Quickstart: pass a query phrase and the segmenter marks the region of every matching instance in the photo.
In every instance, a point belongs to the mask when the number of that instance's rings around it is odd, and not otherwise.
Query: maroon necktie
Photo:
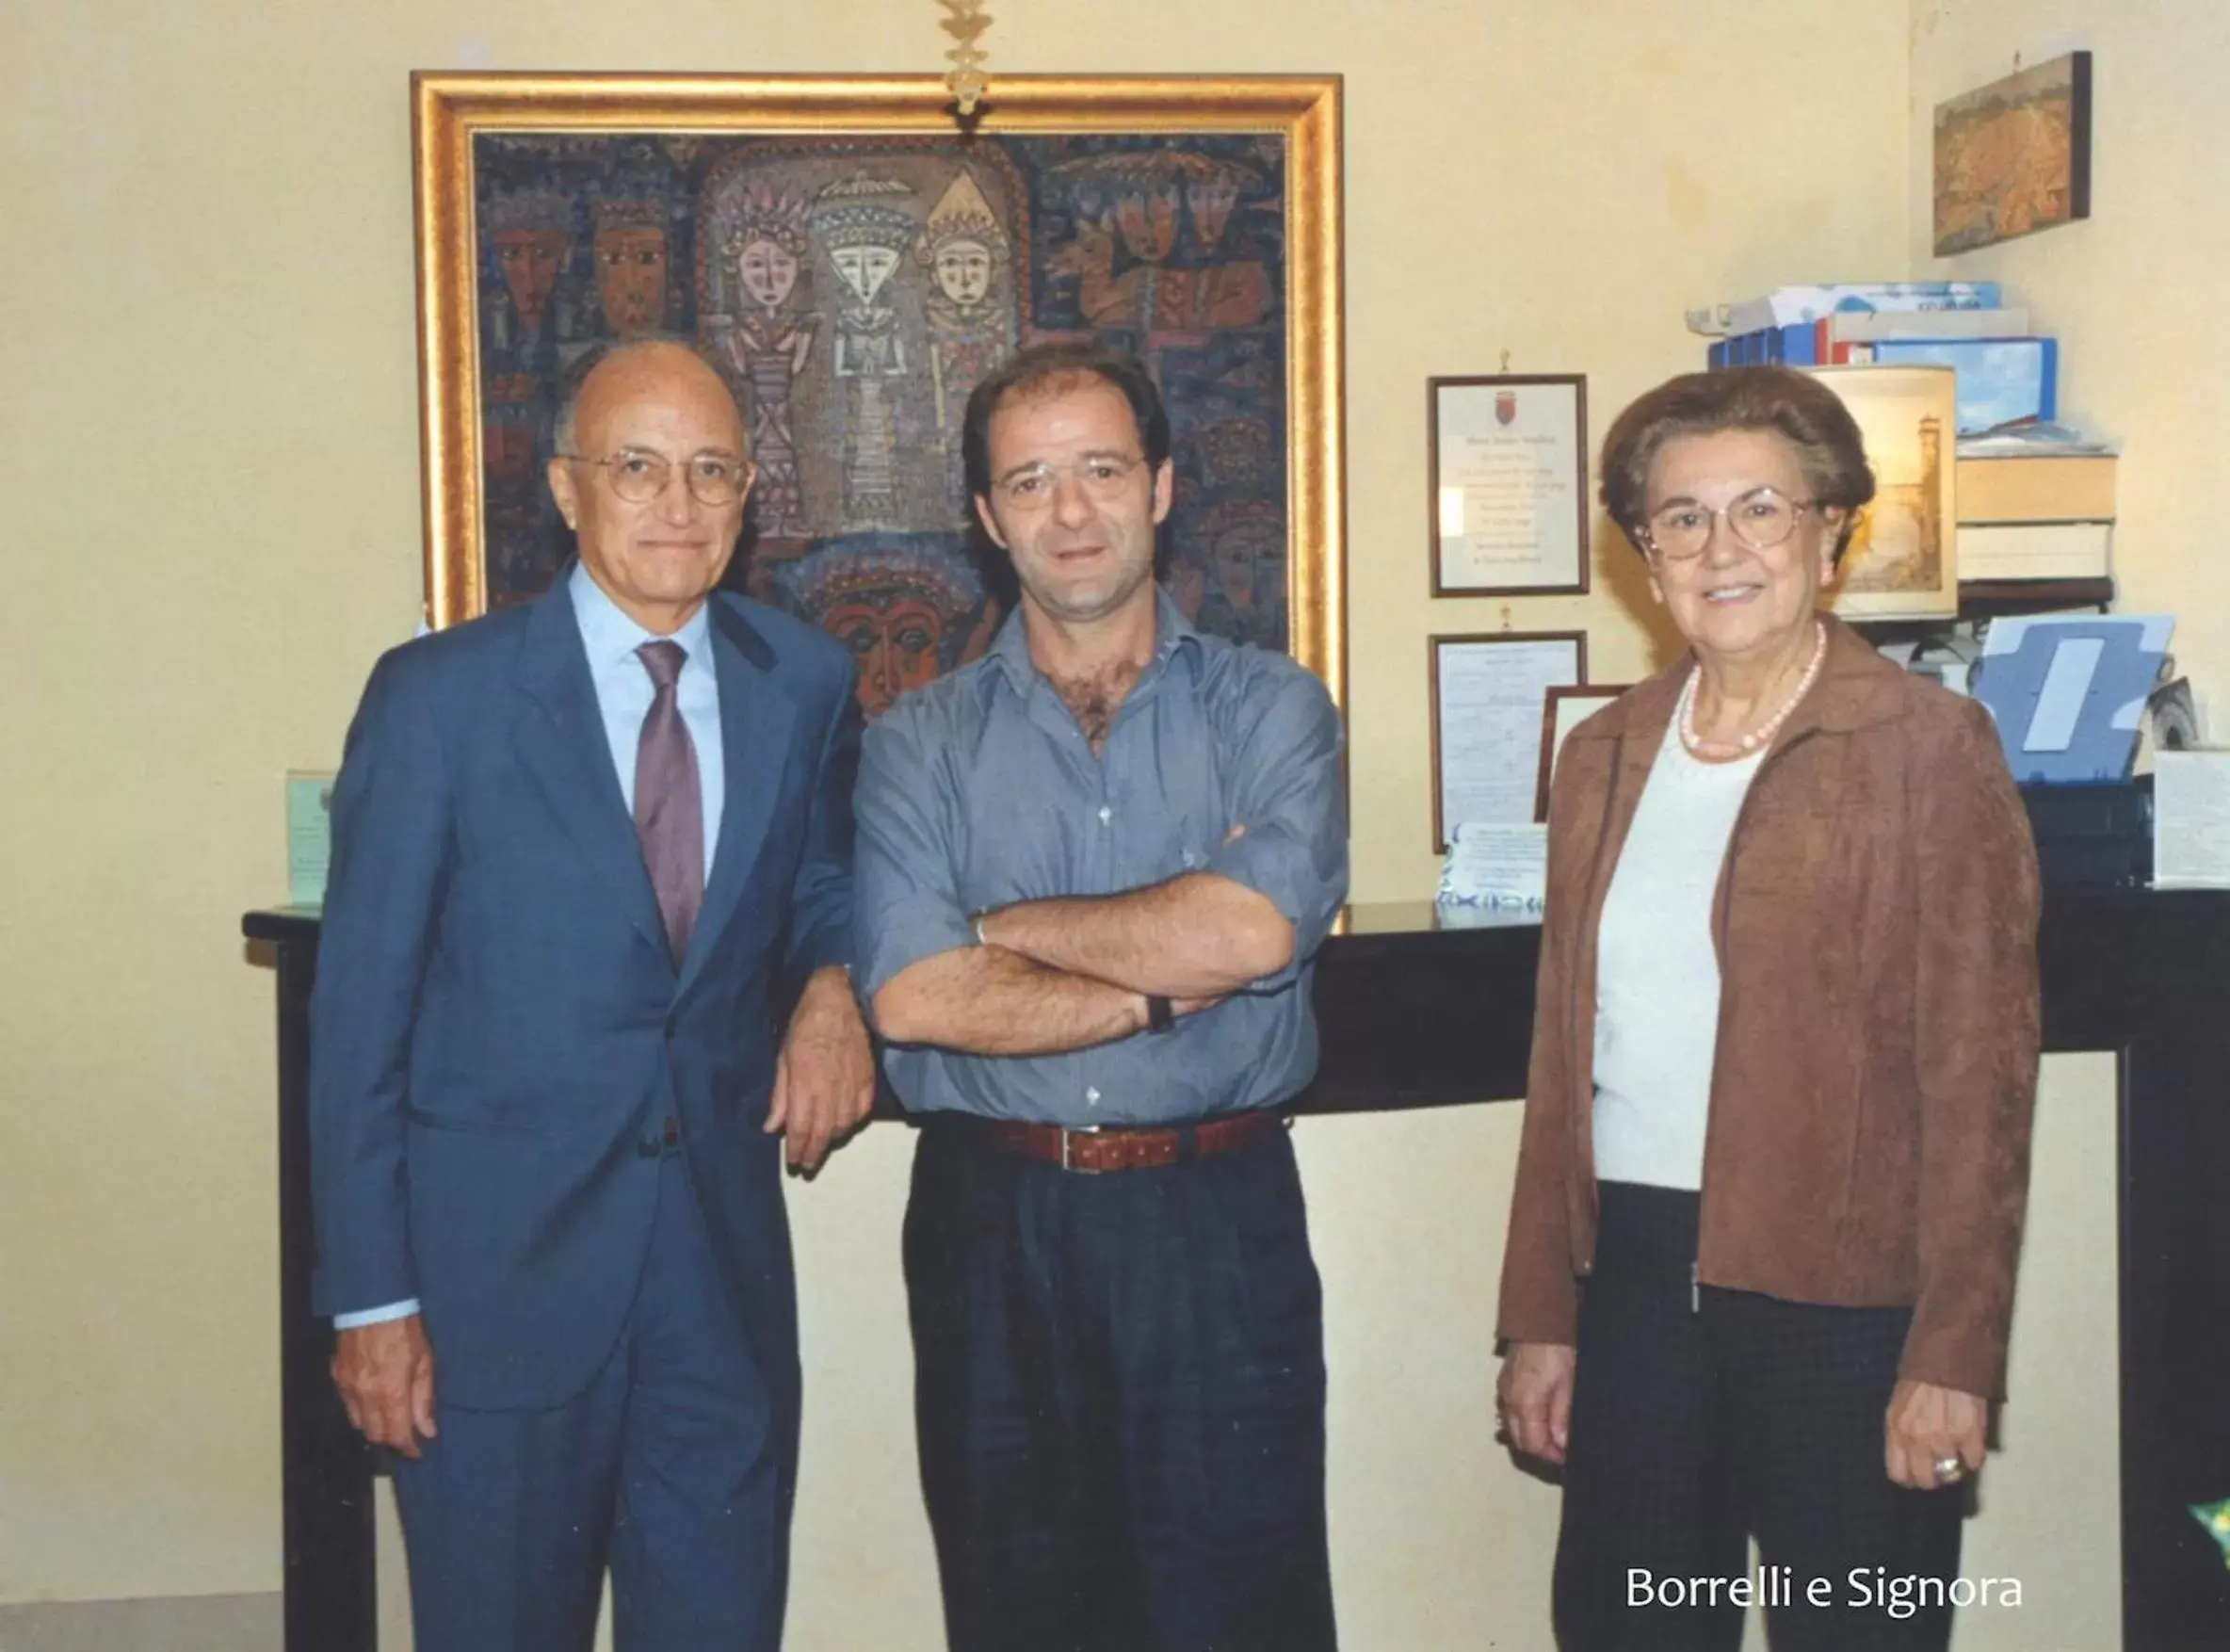
[[[684,648],[671,640],[653,640],[636,650],[654,686],[654,700],[641,728],[636,765],[634,805],[635,825],[677,969],[686,958],[703,896],[704,874],[703,803],[695,750],[676,701],[676,681],[687,656]]]

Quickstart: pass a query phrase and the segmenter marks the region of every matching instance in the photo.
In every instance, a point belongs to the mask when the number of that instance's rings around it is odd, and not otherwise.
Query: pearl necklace
[[[1766,746],[1811,689],[1824,666],[1828,637],[1824,625],[1816,622],[1816,644],[1804,672],[1792,691],[1766,721],[1731,743],[1703,740],[1694,726],[1694,707],[1702,668],[1690,673],[1679,702],[1678,725],[1681,743],[1690,754],[1703,758],[1726,759],[1748,756]]]

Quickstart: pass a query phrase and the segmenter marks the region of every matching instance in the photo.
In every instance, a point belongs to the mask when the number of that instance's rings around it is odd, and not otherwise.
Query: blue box
[[[1959,339],[1882,339],[1850,348],[1852,362],[1861,361],[1867,350],[1876,364],[1948,365],[1956,370],[1957,432],[1966,436],[2017,422],[2050,422],[2056,418],[2057,340],[2049,337]]]

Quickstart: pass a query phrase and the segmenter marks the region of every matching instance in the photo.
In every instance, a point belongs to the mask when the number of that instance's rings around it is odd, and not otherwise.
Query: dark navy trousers
[[[979,1142],[963,1121],[931,1119],[922,1129],[905,1228],[922,1486],[937,1546],[950,1652],[1331,1652],[1335,1645],[1326,1534],[1321,1298],[1289,1136],[1281,1129],[1227,1153],[1157,1168],[1090,1176],[1003,1153]]]
[[[436,1347],[437,1437],[424,1444],[421,1462],[398,1462],[395,1482],[409,1558],[415,1644],[421,1652],[589,1652],[606,1563],[613,1580],[615,1647],[626,1652],[776,1652],[784,1622],[791,1492],[788,1452],[768,1391],[719,1274],[683,1156],[671,1151],[662,1158],[655,1225],[636,1300],[612,1358],[583,1393],[547,1412],[475,1411],[441,1403]]]
[[[1584,1289],[1554,1593],[1557,1636],[1563,1652],[1737,1652],[1747,1606],[1727,1585],[1747,1576],[1777,1652],[1942,1652],[1951,1631],[1947,1587],[1958,1572],[1964,1489],[1910,1490],[1886,1476],[1883,1426],[1912,1310],[1801,1304],[1692,1284],[1700,1202],[1693,1191],[1602,1182],[1595,1268]],[[1755,1535],[1765,1573],[1750,1571],[1749,1536]]]

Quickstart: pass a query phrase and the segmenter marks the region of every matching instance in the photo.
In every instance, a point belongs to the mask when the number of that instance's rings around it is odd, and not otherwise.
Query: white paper
[[[2154,753],[2154,881],[2156,885],[2190,884],[2230,887],[2230,750],[2218,748]]]
[[[1533,816],[1546,690],[1553,686],[1576,684],[1579,679],[1579,649],[1575,640],[1516,640],[1437,643],[1440,820],[1450,836],[1460,823],[1530,823]]]
[[[1580,497],[1585,460],[1578,447],[1577,388],[1570,383],[1443,385],[1435,401],[1441,588],[1447,590],[1505,590],[1578,585],[1582,565]]]
[[[1543,896],[1546,828],[1541,825],[1466,822],[1455,827],[1436,900],[1446,906],[1477,906],[1540,912]]]

